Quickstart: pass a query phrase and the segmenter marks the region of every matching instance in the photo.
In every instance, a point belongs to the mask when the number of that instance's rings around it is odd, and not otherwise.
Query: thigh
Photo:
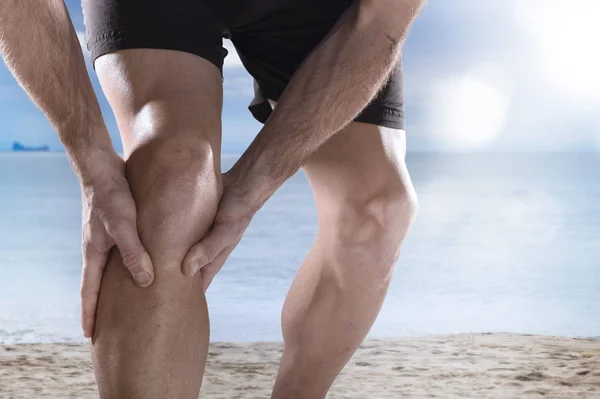
[[[406,134],[404,130],[395,129],[358,122],[354,122],[336,134],[319,149],[303,167],[313,189],[320,212],[326,210],[341,209],[344,203],[354,203],[358,205],[364,205],[377,198],[394,198],[400,196],[414,197],[414,189],[405,163],[406,145]]]
[[[113,52],[99,57],[96,61],[96,69],[102,89],[107,98],[116,118],[123,144],[126,159],[139,146],[150,141],[168,142],[176,139],[188,142],[208,142],[215,154],[219,154],[221,133],[222,82],[219,70],[211,62],[190,53],[160,49],[130,49]]]
[[[218,8],[214,0],[83,0],[82,4],[88,47],[103,90],[115,114],[123,141],[126,158],[141,140],[160,139],[157,135],[170,133],[161,126],[182,127],[195,137],[207,139],[216,151],[220,140],[220,117],[222,98],[222,81],[220,72],[226,51],[222,47],[222,34],[224,29],[223,10]]]

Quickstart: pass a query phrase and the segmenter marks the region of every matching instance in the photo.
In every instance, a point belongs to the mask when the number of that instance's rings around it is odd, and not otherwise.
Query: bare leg
[[[358,123],[353,123],[334,137],[304,167],[317,201],[319,230],[316,242],[298,273],[285,301],[282,316],[284,350],[272,398],[277,399],[313,399],[324,398],[334,380],[365,337],[376,318],[388,289],[392,270],[401,246],[416,212],[416,196],[404,162],[405,150],[405,132]]]
[[[113,253],[106,268],[100,293],[95,334],[93,341],[93,359],[101,397],[119,399],[198,398],[206,359],[209,336],[208,312],[199,274],[193,280],[182,275],[181,263],[189,247],[204,235],[212,222],[221,193],[220,170],[220,122],[222,98],[221,76],[217,68],[207,61],[193,55],[165,50],[135,49],[109,54],[98,59],[96,66],[103,89],[115,113],[124,143],[128,178],[137,207],[140,237],[155,266],[155,281],[151,287],[142,289],[135,286],[117,253]]]

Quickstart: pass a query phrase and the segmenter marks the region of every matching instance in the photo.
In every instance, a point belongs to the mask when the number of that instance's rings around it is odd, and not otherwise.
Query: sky
[[[581,151],[600,151],[600,53],[597,42],[600,36],[600,1],[596,0],[452,0],[430,0],[413,27],[403,49],[406,126],[409,151],[480,152]],[[0,62],[0,149],[9,149],[15,140],[28,145],[48,144],[52,150],[61,151],[62,147],[53,129],[20,88],[4,64]],[[262,126],[252,118],[246,107],[252,98],[252,78],[244,69],[230,42],[223,44],[229,50],[224,69],[223,152],[243,152]],[[84,45],[86,63],[110,133],[117,150],[122,150],[113,115],[101,91]],[[79,0],[66,0],[67,5],[80,40],[84,38],[85,29]]]

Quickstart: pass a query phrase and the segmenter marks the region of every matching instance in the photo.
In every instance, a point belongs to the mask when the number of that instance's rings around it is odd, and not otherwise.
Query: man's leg
[[[333,381],[365,337],[377,316],[387,292],[393,267],[417,208],[416,196],[404,162],[406,144],[404,131],[355,122],[337,134],[314,155],[304,168],[314,193],[317,205],[319,230],[315,244],[296,276],[284,304],[282,316],[284,350],[272,398],[277,399],[313,399],[324,398]]]
[[[104,55],[96,61],[96,68],[104,91],[116,116],[124,145],[128,180],[136,203],[138,216],[137,222],[141,240],[151,257],[155,268],[155,282],[148,288],[136,288],[117,253],[113,252],[105,271],[100,292],[95,334],[93,338],[93,359],[101,397],[108,399],[197,398],[204,369],[209,338],[208,312],[199,274],[192,279],[181,274],[181,263],[190,246],[201,238],[211,225],[221,193],[220,166],[220,146],[222,83],[219,69],[204,59],[187,53],[165,50],[134,49]]]

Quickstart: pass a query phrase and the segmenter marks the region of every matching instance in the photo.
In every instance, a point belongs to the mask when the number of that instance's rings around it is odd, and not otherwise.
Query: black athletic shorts
[[[227,52],[222,46],[222,37],[231,39],[245,67],[254,79],[255,96],[249,108],[256,119],[264,123],[272,111],[267,99],[278,101],[295,71],[301,63],[322,40],[352,1],[342,0],[82,0],[86,30],[87,46],[91,53],[92,61],[104,54],[118,50],[137,48],[170,49],[191,53],[206,59],[221,69]],[[355,120],[359,121],[402,130],[404,123],[401,66],[398,65],[387,84]]]

